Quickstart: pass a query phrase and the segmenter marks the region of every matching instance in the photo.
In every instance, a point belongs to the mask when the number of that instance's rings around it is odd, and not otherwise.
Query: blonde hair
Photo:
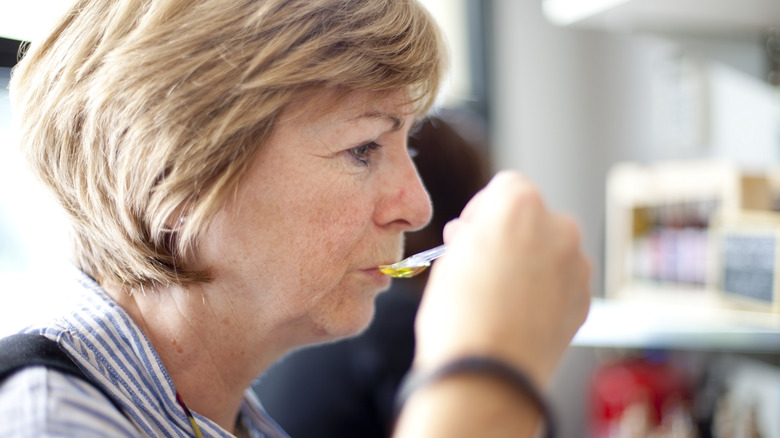
[[[31,46],[13,72],[10,86],[14,111],[18,116],[22,147],[36,172],[55,193],[71,219],[74,235],[74,263],[100,283],[109,282],[131,290],[155,284],[178,284],[209,281],[209,273],[189,268],[202,231],[240,181],[254,153],[269,136],[280,113],[290,102],[318,89],[342,88],[348,91],[392,92],[404,89],[420,116],[432,106],[445,68],[445,52],[439,30],[426,10],[414,0],[79,0],[47,39]]]

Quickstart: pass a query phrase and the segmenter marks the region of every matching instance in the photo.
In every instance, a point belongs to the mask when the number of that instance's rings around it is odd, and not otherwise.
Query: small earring
[[[186,216],[181,216],[179,220],[180,225],[181,224],[184,224],[186,220]]]

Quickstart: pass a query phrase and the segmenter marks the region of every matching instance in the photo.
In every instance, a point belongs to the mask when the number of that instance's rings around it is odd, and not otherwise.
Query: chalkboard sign
[[[770,234],[730,235],[723,236],[721,249],[722,253],[722,289],[725,293],[768,303],[772,303],[774,295],[775,255],[777,242],[775,233],[770,231]]]

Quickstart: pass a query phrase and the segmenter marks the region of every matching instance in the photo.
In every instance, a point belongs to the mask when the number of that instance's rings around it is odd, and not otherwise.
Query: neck
[[[106,288],[119,305],[126,310],[149,338],[179,393],[189,409],[212,420],[229,432],[234,429],[245,390],[251,386],[251,382],[287,350],[273,342],[263,342],[262,339],[273,339],[270,333],[258,333],[255,326],[249,332],[237,322],[242,320],[233,314],[233,306],[215,305],[221,300],[209,300],[209,295],[204,291],[184,290],[180,288],[169,288],[130,295],[111,288]],[[247,337],[248,333],[252,334],[252,342]]]

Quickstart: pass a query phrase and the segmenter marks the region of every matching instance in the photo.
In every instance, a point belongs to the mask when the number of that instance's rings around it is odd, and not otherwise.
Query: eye
[[[373,141],[352,148],[347,151],[350,155],[358,164],[367,166],[371,164],[371,160],[372,156],[377,150],[381,148],[381,145]]]

